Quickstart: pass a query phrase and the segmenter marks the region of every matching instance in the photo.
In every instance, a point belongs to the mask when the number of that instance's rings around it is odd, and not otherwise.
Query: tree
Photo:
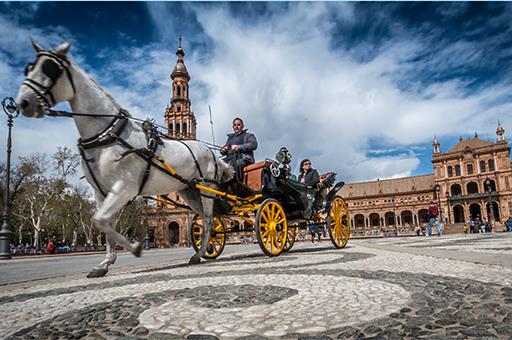
[[[35,153],[27,157],[19,157],[20,180],[24,173],[23,181],[17,181],[19,190],[15,196],[13,214],[17,218],[18,232],[18,239],[22,240],[24,226],[29,226],[34,233],[33,244],[36,248],[40,247],[41,234],[44,227],[47,232],[46,237],[64,240],[73,238],[73,227],[76,223],[78,213],[71,203],[76,195],[80,196],[79,200],[88,201],[86,190],[74,190],[75,186],[70,183],[70,178],[76,174],[79,156],[66,147],[59,147],[51,157],[51,163],[46,154]],[[79,205],[85,205],[81,201]]]

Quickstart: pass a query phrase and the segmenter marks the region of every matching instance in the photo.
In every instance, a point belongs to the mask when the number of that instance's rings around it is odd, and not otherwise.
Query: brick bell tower
[[[189,97],[189,85],[190,77],[184,63],[183,58],[185,55],[181,45],[181,34],[179,40],[179,47],[176,53],[177,57],[177,62],[170,76],[172,81],[172,94],[170,104],[166,109],[164,115],[165,122],[168,128],[168,137],[176,139],[196,139],[196,121],[194,113],[191,110],[191,103]]]

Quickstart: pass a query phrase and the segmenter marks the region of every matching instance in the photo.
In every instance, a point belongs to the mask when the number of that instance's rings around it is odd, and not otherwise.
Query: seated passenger
[[[300,166],[300,174],[298,178],[298,181],[303,184],[307,186],[312,187],[316,189],[317,184],[320,182],[320,178],[318,173],[317,170],[311,167],[311,162],[309,159],[305,159],[301,161]]]
[[[257,141],[254,134],[247,132],[247,129],[244,129],[244,125],[242,119],[237,117],[233,121],[233,127],[234,133],[228,135],[227,143],[221,148],[220,153],[223,155],[227,155],[225,161],[232,165],[235,169],[238,178],[241,178],[241,171],[246,166],[254,163],[254,152],[257,148]]]

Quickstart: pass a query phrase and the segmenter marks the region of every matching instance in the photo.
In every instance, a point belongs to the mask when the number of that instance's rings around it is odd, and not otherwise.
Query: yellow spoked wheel
[[[209,259],[214,259],[218,257],[222,252],[224,248],[225,244],[225,229],[224,225],[222,221],[219,217],[214,217],[214,223],[205,253],[202,258]],[[191,231],[192,245],[193,249],[197,252],[201,245],[201,236],[204,230],[203,221],[200,215],[196,215],[193,220],[191,226]]]
[[[288,227],[288,233],[287,240],[283,249],[283,251],[289,251],[293,246],[295,242],[297,230],[297,228]]]
[[[336,248],[341,248],[345,247],[349,239],[350,235],[350,221],[348,211],[348,206],[344,200],[340,196],[335,196],[331,203],[326,221],[326,223],[330,238],[332,242]]]
[[[286,216],[283,209],[277,200],[269,198],[263,201],[256,213],[255,228],[257,239],[260,247],[266,256],[278,256],[283,250],[287,241],[287,236],[288,232]]]

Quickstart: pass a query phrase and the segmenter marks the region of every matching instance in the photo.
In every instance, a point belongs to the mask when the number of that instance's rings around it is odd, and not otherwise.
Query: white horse
[[[69,44],[65,43],[54,50],[45,50],[32,41],[37,57],[34,63],[28,64],[26,70],[26,78],[19,90],[16,102],[24,116],[39,118],[44,116],[46,110],[60,102],[69,101],[72,111],[77,115],[72,115],[80,136],[79,146],[82,157],[81,162],[87,180],[94,189],[98,205],[98,209],[93,217],[94,225],[107,236],[107,251],[106,258],[89,272],[88,277],[98,277],[106,274],[110,265],[116,261],[115,245],[119,244],[139,258],[143,246],[142,242],[131,242],[115,230],[114,215],[135,197],[139,195],[164,195],[176,191],[184,198],[191,208],[203,217],[204,229],[200,250],[191,257],[189,264],[199,263],[206,250],[213,222],[213,198],[211,194],[202,193],[187,181],[195,180],[206,186],[216,189],[220,183],[230,180],[233,172],[226,163],[216,157],[206,145],[197,141],[164,140],[163,145],[159,145],[156,153],[173,168],[178,176],[173,177],[154,166],[148,167],[148,159],[135,152],[125,154],[130,148],[143,149],[147,147],[146,135],[140,125],[132,122],[120,105],[87,74],[68,58]],[[144,180],[146,169],[150,170],[148,177]]]

